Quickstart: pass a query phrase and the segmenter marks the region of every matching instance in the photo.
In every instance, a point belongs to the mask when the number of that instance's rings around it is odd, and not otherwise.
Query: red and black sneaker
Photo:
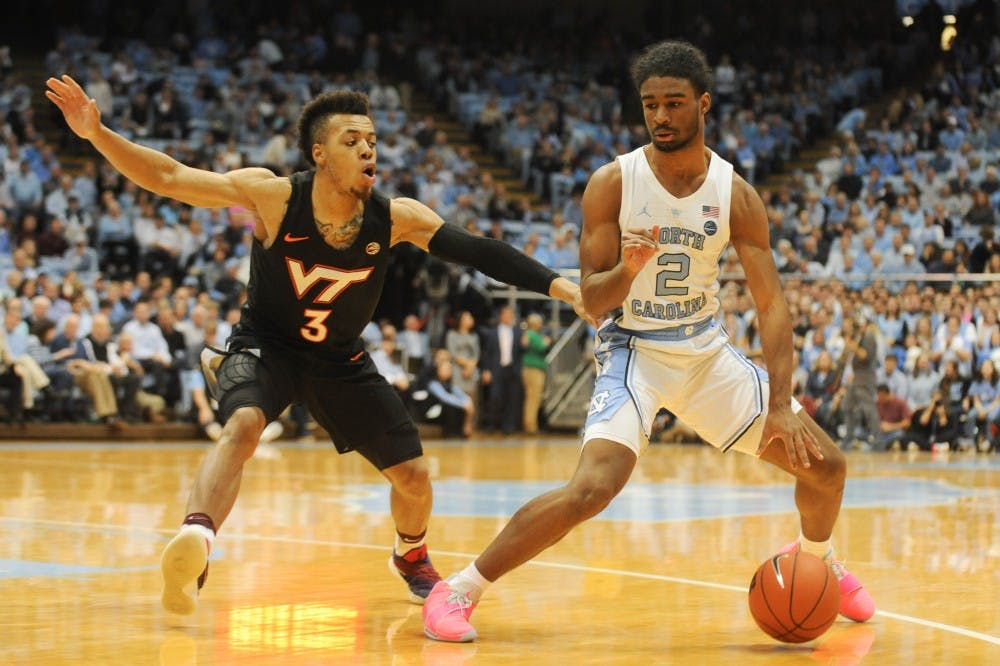
[[[429,559],[426,544],[407,552],[403,557],[394,552],[389,561],[389,567],[392,572],[399,575],[407,584],[409,589],[409,598],[412,602],[423,605],[433,586],[442,579]]]

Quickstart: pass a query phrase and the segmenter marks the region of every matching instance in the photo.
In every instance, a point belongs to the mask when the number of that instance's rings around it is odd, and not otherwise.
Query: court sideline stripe
[[[746,587],[672,576],[564,563],[530,560],[527,565],[592,573],[599,573],[729,591],[746,592]],[[176,533],[174,529],[94,523],[0,516],[0,522],[34,523],[49,526],[92,530],[116,533],[145,532],[170,536]],[[303,545],[353,548],[385,551],[392,549],[388,546],[275,536],[265,536],[227,532],[224,538],[251,541],[267,541]],[[876,615],[964,636],[1000,646],[1000,637],[987,634],[952,625],[877,609]],[[462,552],[434,550],[435,556],[446,556],[475,559],[478,555]]]

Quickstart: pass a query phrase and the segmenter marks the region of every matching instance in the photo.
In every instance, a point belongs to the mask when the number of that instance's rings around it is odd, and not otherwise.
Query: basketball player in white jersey
[[[583,300],[590,315],[623,311],[598,329],[595,353],[599,368],[577,471],[567,485],[538,497],[523,506],[473,564],[433,588],[424,607],[425,633],[433,639],[462,642],[475,639],[476,631],[467,620],[487,585],[560,540],[571,528],[602,511],[626,483],[647,442],[658,409],[667,408],[717,449],[751,454],[784,469],[796,478],[795,498],[800,514],[800,537],[781,550],[801,549],[827,559],[840,580],[842,615],[863,622],[875,613],[872,598],[834,556],[829,540],[839,512],[846,473],[845,456],[791,396],[792,346],[791,322],[769,244],[768,221],[760,196],[730,165],[704,145],[704,120],[710,106],[711,71],[702,52],[684,42],[661,42],[650,47],[633,61],[632,72],[652,142],[596,170],[583,197],[584,224],[580,246]],[[757,309],[767,373],[758,368],[730,344],[727,334],[716,320],[719,258],[731,241],[739,256]]]

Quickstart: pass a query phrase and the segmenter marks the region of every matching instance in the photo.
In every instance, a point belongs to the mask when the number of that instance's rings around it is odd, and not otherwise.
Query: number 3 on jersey
[[[682,281],[688,277],[690,270],[690,258],[687,254],[679,253],[664,253],[658,257],[657,264],[670,267],[657,273],[656,290],[656,296],[683,296],[688,294],[690,288],[686,287],[667,286],[668,281]]]
[[[324,323],[331,313],[331,310],[304,309],[304,315],[308,320],[300,329],[300,333],[304,339],[310,342],[318,343],[324,341],[328,334],[328,329]]]

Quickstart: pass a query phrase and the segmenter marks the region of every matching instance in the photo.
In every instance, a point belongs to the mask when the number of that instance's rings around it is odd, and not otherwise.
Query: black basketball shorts
[[[296,402],[306,405],[316,421],[328,434],[339,452],[357,451],[380,470],[423,455],[417,430],[407,409],[396,391],[379,373],[367,353],[362,353],[357,359],[340,363],[315,362],[263,348],[229,350],[218,369],[219,417],[224,423],[240,407],[260,407],[268,422],[277,418],[290,403]]]

